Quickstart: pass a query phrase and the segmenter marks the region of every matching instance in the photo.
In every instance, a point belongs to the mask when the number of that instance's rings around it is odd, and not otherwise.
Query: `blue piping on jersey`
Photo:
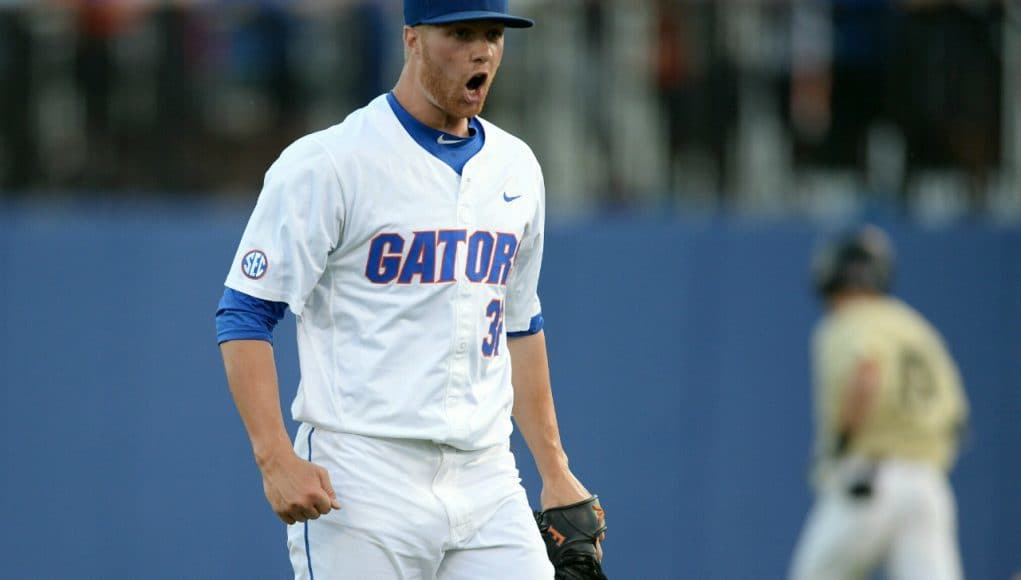
[[[437,130],[427,126],[416,119],[399,103],[391,91],[386,94],[387,101],[401,124],[412,138],[424,149],[432,155],[450,167],[459,175],[468,161],[482,149],[485,141],[485,134],[482,124],[475,117],[468,119],[470,137],[462,137]]]
[[[508,332],[507,335],[509,338],[513,338],[532,335],[536,334],[544,328],[544,319],[541,312],[533,317],[530,322],[529,327],[527,330],[515,332]]]
[[[309,532],[308,534],[309,526],[309,521],[304,521],[304,535],[306,556],[310,580],[314,580],[314,574],[310,555]],[[316,429],[313,426],[308,435],[307,443],[308,445],[308,456],[307,461],[312,462],[312,435]]]
[[[288,304],[281,302],[273,302],[254,297],[227,287],[219,303],[216,315],[217,338],[219,344],[232,340],[262,340],[273,344],[272,334],[274,328],[281,319],[282,321]]]

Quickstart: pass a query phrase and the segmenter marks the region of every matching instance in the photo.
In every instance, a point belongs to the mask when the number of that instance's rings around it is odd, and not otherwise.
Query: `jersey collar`
[[[389,92],[386,97],[391,109],[408,134],[426,151],[447,165],[459,175],[468,161],[481,150],[485,140],[485,132],[480,121],[475,117],[469,118],[469,137],[461,137],[437,130],[427,126],[416,119],[398,102],[393,93]]]

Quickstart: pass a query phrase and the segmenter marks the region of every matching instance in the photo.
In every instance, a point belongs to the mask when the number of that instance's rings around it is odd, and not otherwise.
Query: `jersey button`
[[[466,351],[467,349],[467,343],[465,342],[460,342],[457,346],[457,352],[462,353]]]

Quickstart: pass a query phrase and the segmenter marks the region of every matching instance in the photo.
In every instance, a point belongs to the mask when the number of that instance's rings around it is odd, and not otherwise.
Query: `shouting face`
[[[418,80],[422,91],[432,106],[438,109],[447,117],[464,118],[474,117],[482,111],[489,89],[501,62],[504,46],[504,25],[494,21],[470,21],[441,25],[425,25],[416,27],[419,37],[417,56],[420,60]]]

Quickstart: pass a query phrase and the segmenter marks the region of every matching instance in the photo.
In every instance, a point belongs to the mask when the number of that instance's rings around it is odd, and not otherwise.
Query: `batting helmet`
[[[812,271],[815,289],[824,299],[841,290],[863,290],[884,293],[889,291],[893,275],[894,259],[893,247],[886,233],[881,229],[871,224],[851,231],[821,246],[816,252],[813,258]]]

